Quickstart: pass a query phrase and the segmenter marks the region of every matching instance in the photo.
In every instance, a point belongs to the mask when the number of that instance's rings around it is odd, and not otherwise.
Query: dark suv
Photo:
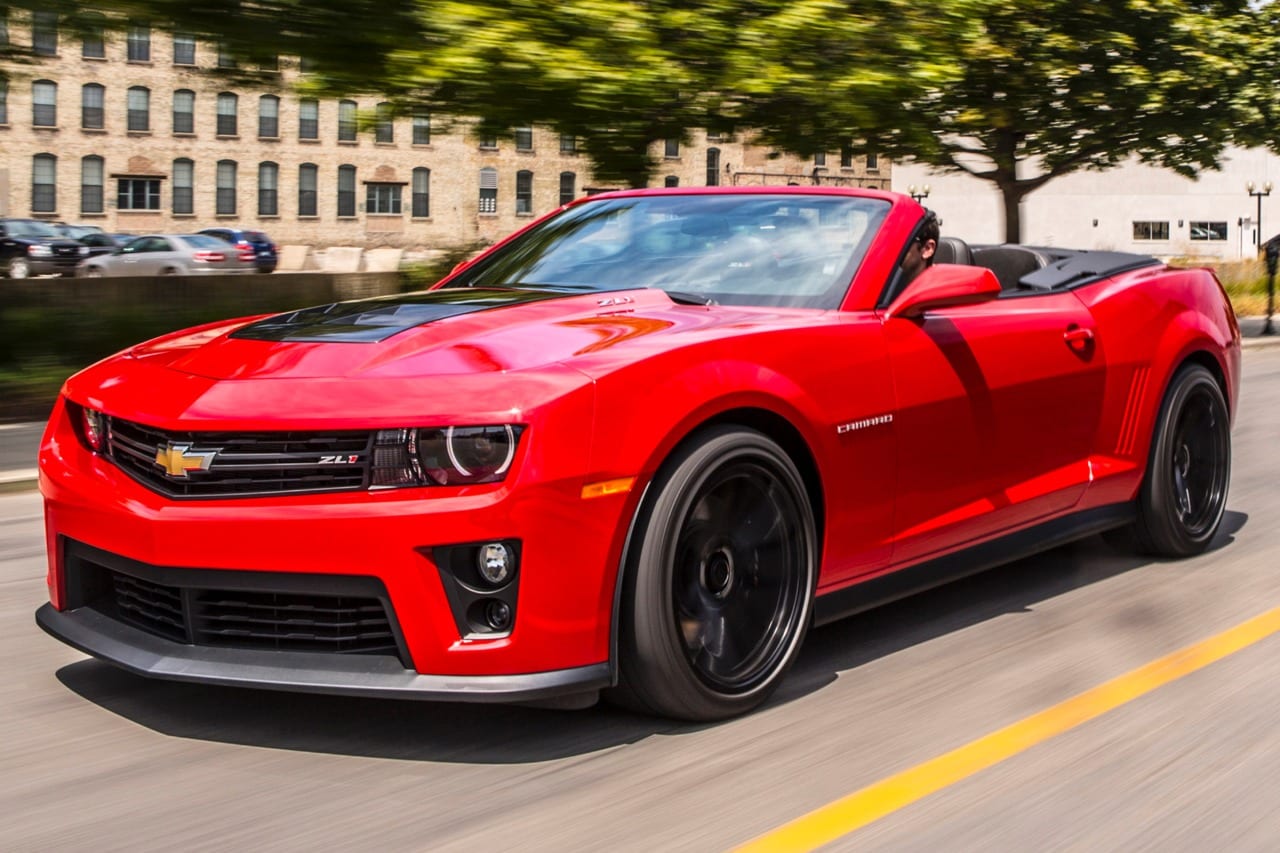
[[[28,219],[0,219],[0,271],[11,278],[20,279],[35,275],[58,274],[64,276],[74,276],[77,264],[87,252],[87,248],[79,241],[62,236],[52,225],[41,221]]]
[[[234,245],[242,251],[251,250],[254,255],[255,267],[259,273],[272,273],[277,265],[277,247],[266,234],[260,231],[218,227],[202,229],[199,233],[216,237]]]

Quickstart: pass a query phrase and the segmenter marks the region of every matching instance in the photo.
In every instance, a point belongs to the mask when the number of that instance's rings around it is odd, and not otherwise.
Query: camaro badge
[[[189,471],[208,471],[218,450],[191,452],[191,444],[167,442],[157,448],[155,463],[164,470],[167,475],[177,478],[186,478]]]
[[[837,434],[843,434],[870,427],[894,422],[894,417],[892,413],[879,416],[873,417],[842,424],[836,426]]]

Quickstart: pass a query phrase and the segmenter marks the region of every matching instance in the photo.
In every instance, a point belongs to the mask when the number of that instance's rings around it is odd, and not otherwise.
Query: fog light
[[[488,583],[496,586],[505,582],[511,576],[512,555],[511,551],[504,543],[496,542],[483,545],[479,550],[477,558],[477,568],[482,578]]]
[[[507,630],[511,623],[511,608],[506,602],[496,599],[489,599],[484,606],[484,619],[488,626],[495,631],[501,632]]]

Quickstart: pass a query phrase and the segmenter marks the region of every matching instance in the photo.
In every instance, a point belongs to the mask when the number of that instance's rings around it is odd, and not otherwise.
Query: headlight
[[[83,257],[89,254],[89,246],[81,246],[78,250],[78,254]]]
[[[28,254],[33,257],[47,257],[52,256],[53,252],[50,246],[43,244],[34,244],[28,247]]]
[[[428,485],[466,485],[498,482],[503,480],[513,461],[523,425],[502,424],[498,425],[413,429],[380,430],[375,440],[372,485],[376,487],[394,487]]]
[[[85,446],[90,450],[96,453],[103,452],[107,441],[107,434],[108,430],[105,416],[102,412],[75,404],[68,400],[67,409],[77,435]]]

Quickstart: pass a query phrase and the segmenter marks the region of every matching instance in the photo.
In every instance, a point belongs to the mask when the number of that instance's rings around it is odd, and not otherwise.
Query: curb
[[[38,469],[23,469],[14,471],[0,472],[0,494],[34,490],[38,485]]]

